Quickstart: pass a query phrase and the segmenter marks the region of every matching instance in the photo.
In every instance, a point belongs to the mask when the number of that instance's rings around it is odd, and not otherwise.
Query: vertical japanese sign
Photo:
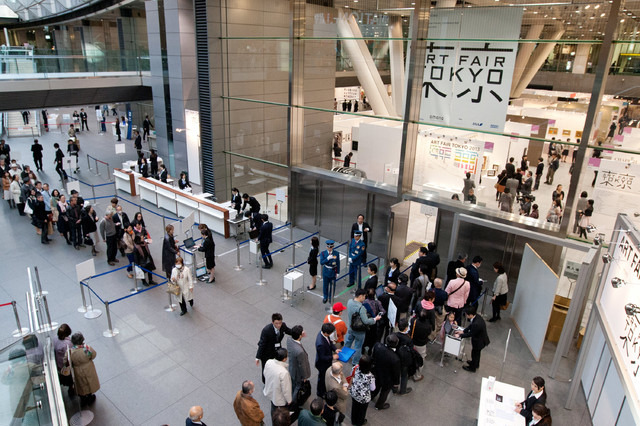
[[[620,356],[621,366],[633,385],[637,393],[640,393],[640,314],[626,315],[625,306],[628,302],[635,305],[640,305],[640,288],[637,284],[640,280],[640,249],[629,236],[626,232],[621,232],[615,244],[612,255],[614,260],[611,262],[600,300],[601,309],[606,323],[611,331],[610,337],[614,342],[615,349]],[[613,277],[623,279],[627,284],[619,288],[615,288],[610,284]]]
[[[489,7],[485,8],[445,9],[433,9],[430,17],[420,117],[423,122],[492,131],[503,131],[505,121],[518,45],[523,9],[516,7]]]

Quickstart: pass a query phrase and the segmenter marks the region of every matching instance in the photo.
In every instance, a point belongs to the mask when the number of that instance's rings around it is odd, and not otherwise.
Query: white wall
[[[385,164],[391,164],[393,169],[399,167],[402,132],[402,127],[389,127],[378,124],[374,124],[362,123],[359,127],[358,135],[359,139],[359,147],[357,155],[358,162],[357,168],[366,171],[368,179],[379,181],[384,181],[385,177]]]

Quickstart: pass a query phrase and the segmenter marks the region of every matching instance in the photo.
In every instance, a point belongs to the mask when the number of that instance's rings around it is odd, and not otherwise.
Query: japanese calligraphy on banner
[[[625,192],[633,194],[640,194],[640,165],[624,163],[623,162],[601,159],[598,169],[598,174],[595,187],[598,189],[609,190],[613,190]]]
[[[618,238],[612,254],[613,258],[607,275],[605,279],[604,286],[600,301],[601,311],[611,332],[611,338],[614,342],[615,349],[621,357],[626,374],[630,377],[636,391],[640,394],[640,315],[626,315],[625,306],[628,302],[640,306],[640,288],[637,284],[640,280],[640,250],[627,233],[621,232]],[[611,284],[611,280],[614,276],[623,280],[628,284],[615,289]]]
[[[496,131],[503,131],[507,110],[517,49],[517,41],[496,42],[492,40],[519,40],[523,9],[516,7],[490,7],[463,9],[432,9],[428,32],[429,41],[427,47],[420,117],[424,122],[476,129]],[[473,38],[480,41],[465,41]]]

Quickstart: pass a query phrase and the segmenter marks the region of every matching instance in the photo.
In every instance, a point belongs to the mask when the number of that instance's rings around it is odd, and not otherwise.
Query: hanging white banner
[[[484,8],[446,9],[432,9],[429,21],[428,39],[420,116],[422,122],[502,132],[504,127],[518,45],[523,9],[516,7],[488,7]]]

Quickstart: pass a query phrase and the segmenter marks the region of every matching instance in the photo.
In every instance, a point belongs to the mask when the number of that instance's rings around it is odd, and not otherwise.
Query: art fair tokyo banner
[[[516,7],[490,7],[486,8],[444,9],[433,9],[430,17],[420,118],[422,122],[474,129],[502,132],[504,128],[518,45],[523,9]],[[508,40],[501,43],[493,40]],[[466,41],[472,38],[479,41]]]

